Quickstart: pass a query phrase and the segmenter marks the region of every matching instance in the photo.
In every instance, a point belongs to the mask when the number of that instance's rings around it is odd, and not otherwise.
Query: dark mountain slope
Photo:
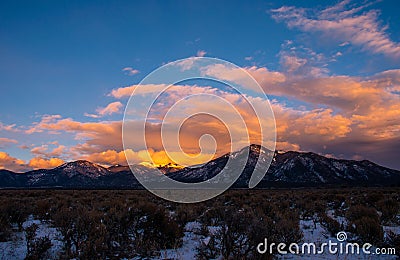
[[[400,171],[383,167],[369,161],[358,161],[329,158],[313,153],[295,152],[291,151],[283,153],[275,152],[269,169],[257,187],[261,188],[276,187],[330,187],[353,186],[400,186]],[[128,166],[115,165],[108,168],[86,161],[80,160],[67,163],[53,169],[31,171],[23,174],[15,173],[5,170],[0,170],[0,188],[6,188],[117,188],[142,188]],[[263,170],[268,162],[272,152],[258,145],[252,145],[246,149],[224,155],[196,168],[188,168],[180,169],[176,167],[164,167],[159,170],[169,177],[178,181],[190,183],[205,181],[217,175],[226,165],[230,158],[234,163],[232,169],[237,165],[245,164],[244,170],[235,183],[234,188],[247,188],[252,173],[258,159]],[[144,175],[155,169],[140,165],[135,165],[131,167],[135,173]],[[244,162],[245,152],[249,152],[248,160]],[[227,168],[228,175],[231,169]]]

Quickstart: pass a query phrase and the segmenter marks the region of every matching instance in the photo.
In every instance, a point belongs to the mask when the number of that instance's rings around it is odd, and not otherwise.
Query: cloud
[[[123,106],[124,105],[120,102],[113,102],[102,108],[101,107],[96,110],[97,114],[90,114],[86,113],[83,115],[94,118],[98,118],[103,117],[107,115],[111,115],[115,113],[120,113]]]
[[[323,146],[333,147],[344,140],[351,142],[357,134],[364,142],[372,143],[382,140],[392,140],[400,136],[395,130],[400,128],[398,113],[399,93],[400,72],[396,70],[386,71],[367,77],[335,76],[310,76],[306,78],[299,77],[279,72],[271,71],[264,67],[252,67],[245,68],[261,85],[267,93],[303,102],[315,108],[310,109],[289,107],[281,102],[271,102],[275,115],[278,135],[277,148],[282,149],[309,150],[326,153]],[[170,106],[185,96],[195,93],[208,93],[221,96],[233,103],[245,114],[246,108],[240,105],[239,98],[236,94],[220,91],[210,87],[206,88],[198,86],[175,86],[170,88],[160,101],[160,106],[155,108],[154,115],[161,119]],[[196,132],[196,129],[207,129],[213,133],[220,133],[217,129],[210,130],[206,120],[196,119],[197,127],[185,137],[186,150],[192,147],[192,152],[198,147],[196,143],[201,131]],[[234,71],[230,71],[226,68],[212,67],[206,72],[227,79],[237,79]],[[162,149],[157,132],[157,125],[153,125],[150,133],[154,149]],[[134,85],[126,89],[122,88],[112,91],[121,97],[123,93],[130,95]],[[255,126],[255,122],[248,122],[252,129]],[[151,93],[152,86],[148,86],[148,93]],[[350,153],[352,148],[348,147],[346,152]],[[340,156],[339,151],[335,150],[335,155]],[[205,111],[209,104],[203,104]],[[255,101],[261,106],[263,101]],[[319,54],[314,54],[316,60]],[[221,137],[217,134],[217,139]]]
[[[76,121],[70,118],[61,119],[54,119],[48,122],[47,117],[45,119],[35,123],[31,128],[26,131],[27,133],[32,134],[36,132],[42,132],[46,131],[51,134],[70,133],[74,135],[74,139],[84,143],[70,148],[70,153],[79,155],[82,151],[87,153],[106,150],[109,149],[121,150],[122,148],[121,136],[122,128],[122,122],[120,121],[87,122],[82,122]]]
[[[272,103],[273,110],[275,115],[277,127],[277,149],[282,150],[287,150],[287,147],[295,148],[297,150],[307,146],[312,140],[317,140],[321,145],[332,142],[334,140],[346,138],[352,130],[352,123],[351,119],[340,115],[334,115],[332,109],[324,109],[320,108],[309,111],[303,111],[290,108],[278,103]]]
[[[110,96],[111,96],[118,99],[125,97],[131,96],[133,92],[136,88],[136,85],[132,85],[132,86],[117,88],[118,89],[113,89],[109,95]]]
[[[355,77],[343,75],[322,75],[310,74],[305,77],[295,74],[306,66],[324,62],[324,57],[303,48],[307,61],[297,68],[291,63],[282,72],[272,71],[265,67],[249,67],[243,68],[258,81],[267,94],[282,97],[271,102],[275,114],[277,129],[277,149],[311,151],[340,157],[351,158],[356,155],[361,155],[365,158],[377,158],[388,165],[396,160],[389,161],[372,148],[378,146],[381,153],[398,151],[392,144],[400,140],[400,106],[400,70],[390,70],[364,77]],[[53,134],[69,133],[77,143],[70,147],[63,147],[57,143],[54,149],[39,146],[32,149],[32,153],[37,158],[48,160],[52,157],[74,159],[85,158],[94,162],[107,165],[116,164],[125,164],[125,152],[136,162],[149,162],[151,157],[158,164],[168,163],[177,158],[183,163],[187,162],[187,157],[181,157],[176,150],[172,153],[176,158],[167,158],[161,141],[161,123],[169,108],[183,98],[195,94],[209,94],[219,96],[233,104],[246,119],[247,129],[231,124],[231,131],[238,133],[249,130],[251,134],[251,142],[259,142],[258,122],[240,95],[228,92],[209,86],[185,85],[174,85],[161,95],[149,114],[153,122],[146,125],[146,135],[149,148],[136,146],[124,151],[121,134],[122,121],[81,122],[68,118],[63,118],[59,115],[45,115],[25,131],[30,134],[43,132]],[[223,125],[211,117],[199,116],[186,121],[182,126],[179,138],[183,151],[193,156],[200,152],[199,141],[201,136],[208,133],[212,135],[217,142],[216,157],[229,151],[229,135]],[[166,85],[143,85],[139,90],[137,85],[114,89],[109,95],[115,98],[129,97],[133,91],[145,97],[161,91]],[[185,108],[186,112],[195,110],[206,111],[210,109],[223,113],[225,108],[210,102],[192,100]],[[237,72],[224,67],[208,67],[205,72],[227,79],[238,79]],[[266,106],[267,100],[248,97],[257,106]],[[141,126],[140,122],[133,121],[128,124],[134,132]],[[165,138],[170,139],[175,137],[173,131],[166,127]],[[173,113],[171,124],[179,122],[180,113]],[[199,160],[209,160],[209,153],[204,151]],[[305,105],[296,107],[292,102]],[[131,135],[135,145],[135,139],[138,135]],[[297,58],[304,58],[296,52]],[[287,100],[290,105],[285,104]]]
[[[134,92],[135,90],[135,94],[140,94],[144,95],[146,94],[158,92],[165,88],[168,85],[162,84],[148,84],[146,85],[140,85],[143,87],[138,88],[139,85],[132,85],[131,86],[116,88],[118,89],[113,89],[109,95],[115,98],[119,99],[127,97],[130,97]]]
[[[167,87],[168,87],[166,92],[170,94],[177,93],[177,96],[183,96],[191,94],[210,93],[215,93],[218,89],[214,88],[210,86],[185,85],[178,85],[156,84],[144,84],[142,85],[133,85],[125,87],[114,89],[107,95],[119,99],[130,97],[134,92],[136,96],[137,95],[143,95],[156,94],[160,93]]]
[[[241,84],[244,86],[252,86],[251,82],[249,82],[249,78],[247,73],[251,74],[255,78],[263,81],[258,84],[271,85],[283,82],[287,79],[284,74],[276,71],[271,71],[264,67],[256,67],[256,66],[241,68],[236,68],[228,67],[223,64],[216,64],[207,66],[202,69],[202,76],[211,76],[223,80],[238,83],[236,84]]]
[[[324,146],[334,147],[345,140],[350,144],[355,140],[372,145],[390,140],[394,142],[400,139],[400,122],[399,117],[400,91],[400,70],[391,70],[364,77],[355,77],[343,75],[330,76],[319,73],[311,73],[304,75],[291,72],[299,69],[305,64],[301,64],[292,70],[288,69],[284,72],[271,73],[267,68],[254,66],[245,68],[259,83],[267,94],[281,97],[296,102],[304,102],[306,106],[299,108],[287,107],[284,102],[273,102],[272,106],[275,114],[278,134],[277,147],[281,145],[302,150],[326,153]],[[238,76],[233,69],[216,67],[206,72],[225,80],[229,79],[238,80]],[[321,62],[326,59],[308,49],[305,53],[312,53],[304,63],[310,63],[310,59]],[[346,147],[346,153],[351,154],[347,158],[362,152],[356,148]],[[366,157],[375,152],[366,150],[364,154]],[[340,155],[339,149],[335,149],[333,154]],[[293,64],[289,64],[288,68],[293,68]]]
[[[193,65],[194,65],[196,60],[200,58],[199,56],[194,56],[196,57],[191,57],[191,59],[185,59],[178,62],[175,65],[181,68],[181,71],[184,71],[192,69]]]
[[[332,109],[321,108],[306,111],[289,108],[281,104],[274,103],[273,108],[277,122],[278,132],[282,145],[285,140],[291,140],[290,135],[305,135],[327,141],[345,137],[351,130],[352,121],[347,117],[343,115],[334,113]],[[161,107],[155,106],[155,111],[149,114],[150,118],[162,120],[169,108],[171,106],[186,96],[195,93],[207,93],[217,95],[227,100],[235,106],[245,119],[248,125],[248,129],[252,134],[252,140],[257,140],[259,133],[257,129],[259,123],[256,117],[252,113],[240,95],[221,91],[211,88],[204,88],[202,92],[200,86],[175,86],[166,92],[159,101]],[[207,117],[195,117],[197,118],[185,127],[180,128],[187,131],[181,131],[184,141],[181,142],[184,147],[192,152],[198,148],[198,142],[199,138],[206,130],[214,135],[215,139],[223,140],[227,135],[226,131],[223,131],[223,127],[211,123]],[[205,101],[201,102],[196,102],[192,99],[189,104],[184,105],[186,112],[196,109],[199,111],[219,111],[223,114],[230,114],[222,107]],[[153,124],[147,129],[154,149],[162,149],[160,138],[156,133],[160,131],[158,124]],[[265,100],[253,99],[248,97],[256,106],[265,107],[267,104]],[[289,146],[286,142],[285,146],[298,148],[302,138],[294,139]],[[222,144],[229,142],[225,139],[220,145],[225,148],[217,151],[223,153],[229,151]],[[262,75],[267,69],[252,69]],[[173,113],[179,121],[180,113]],[[247,130],[238,128],[235,130],[239,132]],[[290,124],[291,128],[290,131],[286,131]],[[234,129],[234,124],[229,125]],[[264,83],[270,80],[262,80]],[[179,124],[178,120],[175,124]]]
[[[19,131],[16,127],[16,124],[6,125],[1,122],[0,123],[0,131],[18,132]]]
[[[317,53],[311,49],[303,46],[294,46],[293,41],[285,41],[285,43],[281,45],[281,50],[278,55],[280,59],[280,63],[283,71],[287,78],[310,78],[323,77],[328,75],[329,71],[327,68],[328,63],[334,61],[337,56],[333,56],[327,59],[322,53]]]
[[[41,145],[43,146],[35,147],[29,151],[32,153],[38,155],[42,155],[47,152],[48,147],[46,146],[48,145]]]
[[[146,150],[134,151],[132,149],[128,149],[124,151],[108,150],[100,152],[90,154],[83,156],[83,159],[100,164],[105,165],[114,165],[118,164],[123,165],[127,165],[127,156],[130,161],[137,164],[141,163],[146,162],[151,165],[154,162],[155,165],[164,165],[172,162],[168,157],[164,151],[155,152],[153,149]]]
[[[0,138],[0,148],[4,148],[10,145],[11,144],[17,144],[18,142],[18,141],[14,139],[4,138]]]
[[[0,169],[6,169],[17,172],[25,172],[34,169],[44,169],[53,168],[61,165],[65,161],[57,157],[64,156],[68,156],[67,147],[63,145],[58,145],[58,142],[51,142],[48,144],[57,145],[53,150],[49,150],[49,145],[43,145],[35,147],[30,150],[31,153],[34,157],[27,163],[23,160],[15,158],[4,152],[0,152]],[[42,122],[49,123],[58,118],[61,118],[58,116],[52,116],[46,115],[42,117]],[[29,149],[29,146],[23,145],[18,148],[25,149]],[[12,140],[12,143],[17,143],[17,140]]]
[[[300,146],[297,144],[290,143],[285,141],[277,141],[276,144],[276,150],[279,151],[298,151],[300,150]]]
[[[300,101],[319,106],[327,106],[334,110],[338,110],[347,115],[372,113],[376,107],[390,108],[392,104],[398,103],[399,97],[398,91],[400,78],[400,70],[393,70],[376,74],[368,77],[334,76],[306,77],[293,77],[287,76],[286,81],[274,84],[270,82],[269,76],[262,73],[254,73],[254,71],[259,71],[263,69],[258,69],[248,72],[259,82],[261,86],[268,95],[274,95],[289,98]]]
[[[286,62],[287,69],[285,74],[284,72],[271,71],[264,67],[246,67],[245,70],[256,79],[267,95],[274,95],[292,99],[298,101],[305,102],[314,106],[327,106],[336,112],[341,111],[347,118],[353,114],[365,114],[371,112],[377,107],[390,108],[390,105],[398,102],[399,98],[400,80],[400,70],[395,70],[385,71],[372,76],[364,77],[355,77],[339,75],[335,76],[327,76],[319,70],[319,74],[314,70],[309,70],[308,74],[303,70],[298,74],[291,73],[306,65],[303,64],[325,60],[320,55],[308,50],[307,52],[312,54],[311,60],[300,60],[296,58]],[[234,69],[219,65],[206,67],[204,74],[213,76],[221,79],[245,83],[240,74]]]
[[[25,129],[25,133],[29,134],[43,132],[43,128],[42,130],[40,126],[42,124],[44,125],[54,121],[61,118],[61,115],[57,115],[59,114],[55,115],[43,115],[41,118],[41,122],[39,123],[35,122],[32,127],[29,127],[26,131]]]
[[[278,138],[277,149],[300,150],[305,141],[317,138],[321,142],[329,142],[335,139],[345,137],[351,131],[350,127],[351,121],[340,115],[334,115],[330,109],[317,109],[309,111],[301,111],[286,107],[280,104],[273,103],[273,109],[277,120]],[[75,133],[75,139],[82,141],[69,149],[69,153],[76,159],[86,159],[97,163],[109,165],[114,164],[126,164],[121,142],[121,122],[110,122],[88,123],[74,121],[70,119],[59,119],[45,124],[39,123],[34,127],[40,127],[44,131],[63,131]],[[185,121],[179,134],[179,138],[182,149],[187,154],[194,157],[200,152],[199,139],[205,134],[211,134],[217,142],[217,149],[215,157],[230,151],[230,139],[226,127],[210,116],[196,116]],[[189,161],[188,157],[183,157],[179,151],[171,151],[172,159],[166,156],[161,140],[161,123],[147,124],[146,130],[147,144],[150,149],[148,153],[144,148],[136,147],[135,151],[130,150],[129,154],[134,162],[150,162],[150,157],[157,164],[162,164],[178,161],[182,164],[204,163],[215,156],[203,151],[200,157],[193,158]],[[251,143],[258,142],[260,133],[257,129],[259,122],[257,118],[253,116],[246,103],[239,102],[240,98],[234,94],[224,93],[226,99],[234,102],[237,109],[246,119],[248,130],[230,124],[230,130],[238,134],[249,131]],[[55,157],[66,153],[63,145],[49,151],[46,145],[33,148],[31,152],[39,157]],[[167,126],[164,134],[167,139],[172,139],[176,133]],[[210,104],[206,102],[192,105],[200,107],[200,111],[210,109]],[[182,98],[186,93],[177,90],[173,95],[181,94],[182,96],[174,96],[171,100]],[[258,106],[265,106],[264,100],[256,99],[252,101]],[[132,122],[130,126],[134,132],[136,122]],[[222,107],[216,106],[215,109],[223,111]],[[167,111],[159,111],[161,117]],[[181,88],[189,92],[189,87]],[[170,99],[170,95],[164,98]]]
[[[69,118],[64,119],[57,116],[53,116],[45,115],[41,121],[33,124],[32,128],[27,130],[28,133],[43,132],[47,131],[53,133],[72,133],[75,140],[80,142],[76,145],[69,148],[67,153],[74,158],[78,159],[84,157],[93,160],[100,160],[100,158],[107,158],[107,160],[102,159],[101,163],[121,161],[122,156],[106,151],[122,151],[122,141],[121,132],[122,122],[118,121],[88,122],[79,122]],[[214,134],[218,145],[217,152],[219,156],[228,151],[229,140],[225,130],[213,118],[203,117],[197,117],[195,121],[194,119],[183,125],[184,131],[181,131],[180,136],[182,147],[187,154],[196,155],[200,152],[199,147],[199,140],[202,135],[207,133]],[[169,107],[182,98],[189,95],[206,93],[209,94],[216,94],[217,89],[208,86],[204,87],[184,85],[180,85],[171,87],[158,104],[164,104],[161,106],[156,106],[153,115],[151,112],[150,117],[162,120]],[[147,132],[148,146],[155,151],[151,154],[157,157],[160,162],[163,148],[160,137],[161,127],[160,123],[147,124]],[[65,155],[65,151],[60,148],[57,154],[56,149],[49,151],[47,145],[32,148],[31,152],[37,156],[44,157],[59,156],[62,150]],[[239,95],[236,94],[224,93],[224,97],[232,102],[237,102]],[[209,103],[199,102],[200,111],[205,111],[211,107]],[[166,138],[172,138],[175,133],[171,129],[167,127]],[[142,124],[139,122],[131,122],[132,131]],[[138,147],[134,152],[143,151],[146,147]],[[210,155],[202,154],[201,159],[209,158]],[[244,128],[238,128],[234,131],[244,131]],[[118,93],[124,92],[125,90],[118,89]],[[193,163],[196,158],[190,158]],[[214,109],[220,109],[217,105]]]
[[[161,165],[165,165],[169,163],[177,163],[172,159],[168,155],[164,150],[160,151],[156,151],[152,149],[136,151],[136,152],[131,149],[124,150],[126,151],[121,151],[109,150],[97,153],[93,153],[89,155],[83,157],[83,159],[103,165],[107,165],[107,166],[119,164],[122,165],[128,165],[126,158],[129,158],[129,161],[137,164],[146,163],[146,165],[152,165],[156,166]],[[204,162],[209,160],[209,158],[214,156],[211,154],[203,154],[197,158],[196,155],[198,154],[188,154],[193,157],[189,159],[185,159],[181,160],[181,165],[187,165],[200,164]],[[172,158],[180,158],[182,155],[182,153],[175,153],[173,152],[169,154]]]
[[[121,70],[127,74],[127,75],[132,76],[137,74],[141,72],[140,71],[136,69],[134,69],[131,67],[126,67]]]
[[[305,65],[307,62],[307,60],[294,56],[286,55],[281,58],[282,60],[281,62],[286,69],[287,67],[288,72],[293,72],[297,70],[301,67]]]
[[[121,107],[122,109],[123,105],[121,102],[113,102],[109,104],[106,107],[97,109],[97,111],[100,116],[110,115],[112,114],[121,112]]]
[[[389,57],[397,59],[400,58],[400,44],[391,40],[387,31],[387,26],[382,25],[382,22],[378,20],[379,11],[375,10],[363,11],[369,4],[362,6],[348,7],[351,1],[342,1],[334,6],[326,8],[322,10],[298,8],[293,6],[284,6],[280,8],[271,10],[272,18],[280,22],[285,22],[289,28],[296,28],[305,32],[315,32],[316,37],[321,37],[342,43],[347,42],[353,45],[360,46],[363,50],[378,54],[383,54]]]
[[[198,50],[196,56],[199,57],[204,57],[207,53],[207,52],[203,50],[199,50],[199,52]]]
[[[181,71],[184,71],[192,69],[196,61],[202,57],[204,57],[207,53],[207,52],[203,50],[198,50],[195,56],[190,57],[190,59],[186,59],[180,60],[181,61],[175,63],[175,67],[176,66],[180,67]]]
[[[29,161],[28,166],[36,170],[37,169],[45,169],[54,168],[64,163],[63,159],[55,158],[46,159],[38,157],[34,157],[36,158],[33,158]]]
[[[112,150],[109,150],[105,151],[96,153],[92,153],[88,155],[83,156],[83,159],[103,165],[117,165],[115,164],[123,165],[127,165],[127,162],[124,151],[116,152],[118,151]]]
[[[49,151],[48,149],[48,145],[44,145],[36,147],[35,147],[30,150],[31,153],[37,156],[46,157],[44,158],[55,157],[59,157],[67,154],[67,147],[63,145],[60,145],[54,148],[53,150]]]
[[[26,170],[27,168],[24,161],[10,156],[8,153],[2,152],[0,150],[0,169],[5,169],[17,172],[21,172]]]
[[[376,140],[383,139],[390,139],[400,137],[400,103],[392,104],[388,106],[382,107],[377,106],[372,108],[370,113],[362,115],[358,114],[354,114],[352,117],[353,121],[357,124],[358,128],[363,131],[364,135],[372,137]]]

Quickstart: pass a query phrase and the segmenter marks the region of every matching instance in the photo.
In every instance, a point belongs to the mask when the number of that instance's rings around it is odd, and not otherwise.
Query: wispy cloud
[[[18,141],[14,139],[4,138],[0,138],[0,148],[4,148],[10,145],[11,144],[17,144],[18,142]]]
[[[199,57],[204,57],[207,53],[207,52],[203,50],[199,50],[199,52],[198,50],[196,56]]]
[[[378,19],[379,15],[379,10],[374,10],[364,11],[370,4],[359,6],[351,5],[349,1],[342,1],[334,6],[326,8],[322,10],[298,8],[293,6],[284,6],[280,8],[271,10],[272,16],[275,20],[285,22],[289,28],[296,28],[305,32],[315,32],[323,34],[316,34],[315,37],[322,37],[331,39],[333,41],[344,42],[361,47],[362,50],[378,54],[383,54],[391,58],[400,59],[400,44],[391,40],[387,31],[387,27]]]
[[[137,74],[141,72],[140,71],[131,67],[126,67],[121,70],[127,74],[127,75],[132,76]]]
[[[345,140],[350,143],[356,138],[359,142],[372,144],[378,140],[400,140],[399,124],[400,108],[398,104],[399,96],[400,74],[398,70],[385,71],[369,77],[333,76],[324,76],[312,74],[308,77],[294,77],[290,74],[300,69],[292,64],[286,64],[287,68],[283,72],[271,71],[265,67],[248,67],[244,69],[254,77],[265,91],[270,94],[304,102],[310,105],[311,109],[290,107],[281,102],[273,101],[272,105],[276,120],[278,137],[277,144],[278,149],[312,150],[319,152],[327,152],[324,147],[336,147]],[[57,115],[45,115],[40,122],[35,123],[27,132],[39,132],[48,131],[54,133],[68,132],[74,134],[74,140],[81,140],[77,145],[70,147],[69,152],[75,158],[86,158],[101,163],[120,163],[124,161],[121,137],[122,122],[105,121],[101,122],[79,122],[68,118],[64,119]],[[218,90],[209,86],[181,85],[174,85],[164,94],[160,97],[160,101],[152,110],[152,118],[162,120],[163,115],[167,112],[169,107],[186,96],[194,94],[211,94],[220,96],[233,103],[244,115],[249,113],[241,103],[238,95]],[[216,134],[215,139],[223,139],[226,134],[222,129],[204,119],[197,119],[193,128],[188,127],[189,131],[181,131],[182,143],[186,151],[194,152],[197,148],[198,138],[202,129],[207,129]],[[155,123],[148,127],[149,147],[157,151],[162,151],[162,146],[160,138],[160,125]],[[225,68],[215,67],[208,67],[206,72],[225,79],[237,79],[238,74]],[[129,97],[138,86],[133,85],[112,90],[110,96],[117,98]],[[166,84],[142,86],[140,95],[150,95],[164,89]],[[37,149],[35,155],[41,157],[56,155],[53,150],[48,151]],[[308,64],[312,64],[311,59],[325,60],[317,54],[311,52],[311,56],[305,58]],[[359,154],[359,150],[355,149],[353,154],[351,147],[347,147],[346,151],[349,155]],[[209,107],[208,103],[195,104],[206,111]],[[139,161],[142,157],[138,156],[138,151],[132,151],[131,155]],[[99,109],[97,113],[104,114],[108,111],[117,111],[113,109]],[[255,127],[255,122],[248,120],[250,131]],[[336,148],[329,153],[339,154],[341,149]],[[254,102],[261,106],[265,100],[255,100]]]
[[[16,124],[12,124],[8,125],[4,124],[1,122],[0,123],[0,131],[18,132],[19,131],[16,126]]]
[[[58,157],[63,156],[67,154],[67,147],[63,145],[60,145],[49,151],[49,149],[48,145],[40,145],[42,146],[35,147],[30,150],[30,152],[36,156],[45,157],[45,158]]]
[[[287,77],[306,78],[314,78],[321,77],[325,76],[329,74],[328,63],[333,61],[337,57],[335,56],[328,58],[322,53],[318,53],[311,49],[301,45],[299,46],[295,46],[293,41],[285,41],[281,46],[281,50],[278,55],[283,72]]]
[[[136,91],[135,94],[144,94],[153,93],[159,91],[160,91],[166,87],[168,85],[162,84],[148,84],[141,88],[138,88],[139,85],[133,85],[125,87],[121,87],[116,89],[114,89],[107,95],[118,99],[129,97]]]
[[[97,114],[95,114],[85,113],[84,115],[88,117],[96,118],[100,118],[105,116],[110,115],[117,113],[120,113],[123,106],[123,104],[122,103],[117,101],[118,102],[113,102],[109,104],[105,107],[101,107],[96,109]]]

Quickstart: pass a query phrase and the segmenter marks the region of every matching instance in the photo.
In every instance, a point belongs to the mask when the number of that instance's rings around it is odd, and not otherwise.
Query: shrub
[[[337,233],[343,230],[343,228],[339,222],[334,219],[330,217],[325,213],[320,213],[319,218],[321,224],[329,231],[332,236],[336,236]]]
[[[386,237],[385,242],[385,246],[388,247],[395,248],[396,253],[399,257],[400,253],[400,235],[395,233],[391,231],[388,231]]]
[[[302,233],[299,227],[299,216],[297,212],[293,211],[287,211],[282,213],[278,213],[274,219],[276,224],[276,229],[274,233],[275,233],[277,237],[276,241],[283,242],[287,244],[299,242],[302,238]]]
[[[26,241],[27,245],[27,254],[25,259],[34,260],[38,259],[42,259],[45,253],[51,248],[52,244],[49,238],[47,237],[43,237],[37,238],[36,236],[36,232],[38,228],[38,224],[33,224],[25,228]]]
[[[273,257],[270,255],[261,255],[256,252],[256,246],[266,238],[270,241],[297,242],[301,239],[301,233],[298,225],[298,221],[291,221],[285,217],[289,215],[280,215],[279,219],[275,223],[270,217],[259,213],[262,211],[255,211],[250,208],[238,209],[234,207],[227,207],[224,212],[219,223],[218,228],[216,232],[210,232],[210,230],[203,228],[207,242],[202,242],[197,249],[197,256],[201,259],[210,259],[220,255],[225,259],[253,259],[261,257],[266,258]]]
[[[5,209],[4,209],[7,213],[9,220],[10,223],[14,223],[17,224],[19,232],[20,231],[22,230],[22,225],[29,215],[29,209],[26,207],[16,207],[14,203],[11,203],[9,202],[5,205]],[[24,203],[22,202],[17,202],[16,205],[20,204],[24,205]]]
[[[4,242],[7,241],[10,237],[12,229],[12,224],[11,226],[7,203],[3,201],[0,201],[0,242]]]
[[[367,242],[375,244],[380,244],[378,243],[382,242],[383,236],[383,230],[378,220],[368,217],[362,217],[360,218],[352,221],[352,223],[355,226],[352,231],[359,235],[363,242]]]
[[[379,217],[375,209],[359,205],[350,207],[347,213],[347,216],[350,222],[350,231],[358,235],[362,241],[375,244],[382,242],[383,236],[383,230],[380,223]]]
[[[393,199],[385,199],[376,203],[377,207],[382,213],[382,220],[385,221],[393,221],[399,212],[400,207],[399,202]]]
[[[43,200],[39,200],[36,205],[36,212],[38,216],[42,219],[49,219],[50,217],[51,202],[47,199]]]
[[[134,226],[134,243],[137,253],[142,256],[150,256],[162,249],[167,248],[175,248],[180,246],[182,242],[183,230],[184,229],[171,219],[163,207],[150,203],[144,203],[139,205],[135,211],[131,213],[132,222]]]

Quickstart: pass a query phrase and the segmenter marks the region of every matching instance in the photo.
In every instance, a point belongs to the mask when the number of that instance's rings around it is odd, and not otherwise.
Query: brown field
[[[12,240],[14,232],[24,232],[27,243],[27,259],[39,259],[44,257],[52,242],[48,239],[35,237],[35,226],[23,227],[23,223],[30,217],[40,220],[58,229],[62,235],[63,246],[61,258],[98,259],[112,258],[110,259],[159,256],[164,249],[181,248],[185,225],[189,222],[199,222],[201,226],[195,234],[210,238],[210,242],[197,246],[196,255],[198,259],[207,259],[219,256],[236,259],[247,258],[270,258],[274,256],[258,255],[254,249],[265,237],[272,241],[280,241],[288,243],[302,241],[303,235],[299,225],[299,220],[309,219],[319,223],[333,236],[341,230],[354,234],[355,240],[372,242],[375,246],[393,246],[400,252],[400,236],[393,233],[385,233],[382,226],[399,226],[400,188],[355,188],[347,189],[249,190],[231,190],[216,198],[205,202],[193,204],[181,204],[169,202],[159,198],[144,190],[0,190],[0,242]],[[344,225],[327,214],[328,210],[334,211],[336,216],[346,217],[348,223]],[[209,226],[221,227],[218,232],[210,232]]]

